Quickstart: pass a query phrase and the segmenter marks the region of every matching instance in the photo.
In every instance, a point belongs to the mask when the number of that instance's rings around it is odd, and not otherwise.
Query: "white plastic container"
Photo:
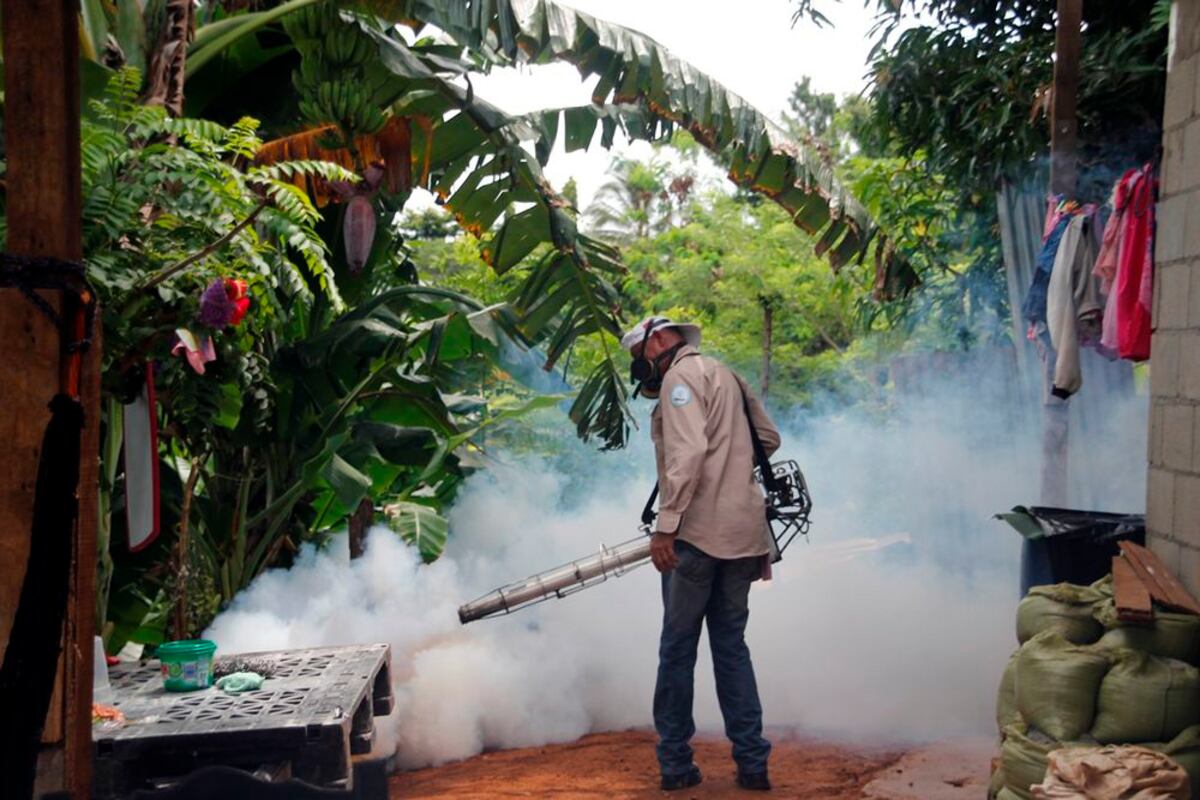
[[[109,704],[113,701],[113,694],[109,679],[107,662],[102,638],[97,635],[94,639],[93,684],[93,702]]]

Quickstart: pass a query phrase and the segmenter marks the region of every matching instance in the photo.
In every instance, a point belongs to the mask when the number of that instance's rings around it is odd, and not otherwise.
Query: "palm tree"
[[[598,189],[592,204],[586,209],[585,218],[598,237],[614,243],[622,243],[632,239],[644,238],[660,231],[671,220],[672,210],[664,167],[658,162],[648,162],[623,157],[615,159],[609,171],[611,177]]]

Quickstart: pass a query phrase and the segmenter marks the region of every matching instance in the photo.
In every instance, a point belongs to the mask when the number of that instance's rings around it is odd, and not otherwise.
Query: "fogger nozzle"
[[[460,607],[458,612],[462,625],[494,615],[509,613],[522,607],[554,597],[563,597],[612,577],[618,577],[650,560],[650,538],[644,535],[610,548],[605,548],[590,556],[532,576],[524,580],[507,585]]]

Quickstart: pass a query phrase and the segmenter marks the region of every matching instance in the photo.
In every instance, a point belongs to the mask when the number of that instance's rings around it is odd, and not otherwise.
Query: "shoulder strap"
[[[777,483],[767,454],[752,420],[749,404],[745,389],[740,381],[736,378],[742,397],[743,409],[749,428],[756,463],[761,473],[763,485],[769,493],[777,491]]]
[[[659,492],[659,485],[657,481],[654,486],[645,505],[641,516],[641,520],[644,525],[650,525],[654,522],[656,515],[654,511],[654,505]]]
[[[744,414],[747,421],[756,464],[760,471],[764,487],[769,492],[777,491],[778,486],[767,454],[752,420],[747,395],[739,378],[735,377],[741,394]],[[648,498],[641,515],[642,524],[651,525],[655,518],[654,506],[659,493],[659,483],[656,482]]]

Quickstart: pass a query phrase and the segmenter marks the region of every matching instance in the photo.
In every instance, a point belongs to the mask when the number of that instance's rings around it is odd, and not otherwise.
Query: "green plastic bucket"
[[[164,687],[167,691],[182,692],[208,688],[213,683],[212,666],[213,655],[216,650],[216,644],[209,640],[182,640],[169,642],[158,647],[157,654],[160,660]]]

